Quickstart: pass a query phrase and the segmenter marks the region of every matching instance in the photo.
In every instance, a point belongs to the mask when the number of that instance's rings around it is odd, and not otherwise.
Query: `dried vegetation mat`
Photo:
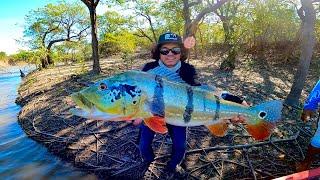
[[[69,96],[72,92],[76,92],[96,80],[120,71],[124,71],[129,67],[137,70],[145,61],[139,60],[129,66],[118,59],[106,59],[101,61],[103,72],[101,76],[94,76],[86,71],[92,67],[88,64],[63,65],[29,74],[24,80],[19,90],[20,97],[16,101],[23,106],[19,116],[19,122],[28,136],[43,144],[52,152],[63,159],[72,163],[80,169],[95,174],[97,178],[107,178],[118,179],[122,178],[137,179],[168,179],[164,167],[170,158],[171,146],[170,138],[166,135],[157,134],[154,140],[153,146],[157,159],[147,168],[142,164],[138,148],[138,138],[139,128],[127,122],[109,122],[86,119],[73,116],[67,111],[74,106]],[[294,173],[294,163],[303,159],[310,139],[315,130],[316,118],[304,125],[297,117],[302,110],[291,108],[284,108],[284,117],[268,140],[260,142],[253,140],[244,129],[242,125],[230,125],[230,130],[227,136],[220,138],[212,136],[206,128],[201,126],[188,129],[187,153],[182,166],[186,169],[186,179],[269,179],[289,174]],[[238,95],[245,96],[247,100],[255,104],[269,99],[283,99],[287,94],[291,85],[293,75],[292,68],[274,64],[270,65],[270,69],[258,64],[243,63],[232,73],[220,72],[217,67],[218,59],[212,58],[205,62],[197,61],[190,62],[199,70],[202,81],[227,90]],[[314,163],[312,167],[319,167],[320,161]],[[316,81],[309,77],[308,81]],[[303,98],[308,94],[304,91]],[[308,88],[312,87],[311,83]]]

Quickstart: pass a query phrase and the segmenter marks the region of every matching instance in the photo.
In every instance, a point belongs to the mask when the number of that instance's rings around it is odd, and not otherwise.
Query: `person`
[[[23,78],[25,77],[25,75],[21,69],[19,69],[20,73],[20,77]]]
[[[142,70],[143,71],[158,75],[165,77],[169,80],[188,84],[192,86],[201,86],[197,73],[194,67],[190,64],[184,61],[187,59],[187,50],[182,42],[182,38],[178,35],[172,32],[168,32],[159,36],[158,42],[152,52],[152,57],[155,61],[145,64]],[[176,126],[167,124],[168,132],[172,141],[172,149],[171,158],[166,167],[166,171],[177,173],[183,173],[184,171],[180,165],[185,155],[186,149],[186,127]],[[136,125],[140,124],[139,141],[139,145],[140,153],[144,162],[147,164],[149,164],[154,160],[155,156],[152,149],[152,143],[155,133],[147,126],[142,123],[141,124],[142,120],[137,120],[133,123]],[[236,96],[224,92],[223,97],[226,100],[234,101],[235,102],[246,105],[246,102],[242,99]],[[233,120],[241,120],[241,117],[237,117]]]
[[[309,169],[311,165],[316,158],[316,155],[320,153],[320,122],[319,120],[317,129],[315,134],[312,138],[310,143],[308,147],[306,156],[304,160],[296,164],[296,168],[297,172],[303,171]],[[320,79],[316,84],[306,100],[304,105],[303,112],[301,116],[301,120],[305,122],[309,120],[311,116],[315,113],[318,108],[318,104],[320,103]]]

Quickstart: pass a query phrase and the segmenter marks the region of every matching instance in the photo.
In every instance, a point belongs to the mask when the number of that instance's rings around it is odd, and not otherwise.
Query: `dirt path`
[[[78,91],[93,81],[127,69],[139,69],[146,61],[141,59],[134,61],[133,66],[125,63],[118,59],[105,59],[101,61],[103,72],[101,76],[93,76],[87,73],[91,68],[91,64],[63,65],[29,74],[24,80],[19,90],[20,96],[17,100],[23,107],[19,116],[19,122],[27,135],[45,145],[49,150],[63,159],[71,162],[77,167],[95,174],[97,178],[137,178],[166,179],[163,169],[169,158],[171,141],[165,136],[156,134],[154,148],[157,157],[155,162],[151,164],[148,170],[144,173],[137,145],[138,128],[129,123],[121,122],[107,122],[88,120],[72,116],[68,111],[74,105],[69,96],[73,92]],[[296,121],[299,110],[291,109],[286,109],[284,118],[268,141],[258,142],[249,137],[242,126],[232,126],[228,135],[222,138],[213,137],[205,127],[188,128],[188,151],[183,165],[186,167],[188,179],[206,179],[210,178],[229,179],[233,178],[240,179],[268,179],[293,173],[294,169],[292,165],[297,161],[301,160],[314,130],[312,126],[316,123],[309,122],[306,126],[300,121]],[[245,96],[247,100],[255,104],[272,99],[284,99],[290,90],[294,69],[293,64],[260,63],[248,61],[243,61],[232,74],[218,71],[219,60],[215,58],[208,58],[207,62],[195,61],[190,61],[199,70],[201,79],[205,83],[214,85],[237,95]],[[319,76],[317,61],[312,67],[306,88],[307,92],[303,90],[303,101]],[[320,162],[315,162],[314,167],[320,166]]]

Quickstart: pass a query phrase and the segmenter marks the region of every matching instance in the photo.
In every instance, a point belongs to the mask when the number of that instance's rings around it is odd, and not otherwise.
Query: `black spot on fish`
[[[262,111],[259,113],[259,117],[263,119],[266,117],[267,113]]]
[[[155,80],[157,84],[155,87],[154,92],[153,99],[150,105],[150,107],[152,114],[162,117],[165,117],[165,109],[163,95],[163,81],[161,77],[161,76],[156,75]]]
[[[116,94],[114,95],[116,100],[120,99],[121,97],[121,93],[119,91],[114,93]]]
[[[183,115],[184,119],[184,122],[188,123],[189,122],[190,122],[192,115],[194,107],[193,104],[193,91],[191,87],[189,86],[186,87],[188,97],[188,101],[186,107],[185,106],[185,111]]]
[[[115,101],[116,100],[119,100],[121,97],[121,93],[122,91],[121,90],[122,86],[121,85],[119,86],[112,86],[108,89],[110,89],[110,94],[108,95],[113,96],[114,96]]]
[[[111,99],[112,104],[114,101],[114,99]]]
[[[133,104],[136,104],[136,101],[133,101]]]
[[[213,118],[214,121],[220,118],[220,97],[219,97],[215,95],[216,103],[216,107],[214,119]]]
[[[140,90],[135,86],[133,86],[126,84],[121,84],[122,88],[122,90],[123,90],[133,98],[140,93],[141,93],[141,91],[142,90]],[[138,91],[139,91],[140,91],[139,93]]]

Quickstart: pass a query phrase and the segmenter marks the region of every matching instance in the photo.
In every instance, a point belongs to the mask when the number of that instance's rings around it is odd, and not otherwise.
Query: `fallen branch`
[[[255,147],[271,144],[271,142],[273,143],[288,142],[296,140],[298,133],[296,135],[290,138],[286,139],[280,139],[272,141],[271,140],[262,142],[260,142],[252,144],[234,145],[235,146],[218,146],[203,148],[199,149],[195,149],[187,151],[186,154],[189,154],[198,153],[204,150],[209,151],[219,150],[232,149],[239,149]],[[170,157],[172,155],[168,154],[170,155],[165,155],[156,157],[155,159],[158,159]]]
[[[257,178],[255,172],[255,171],[252,164],[247,151],[246,149],[243,149],[243,151],[245,154],[246,161],[248,162],[249,168],[253,176],[254,180],[258,179]]]

